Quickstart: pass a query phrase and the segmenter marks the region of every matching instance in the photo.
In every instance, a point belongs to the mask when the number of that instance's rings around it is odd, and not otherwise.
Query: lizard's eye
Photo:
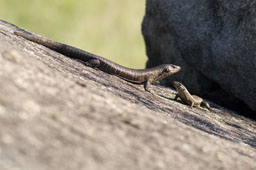
[[[164,68],[162,72],[163,73],[168,73],[169,72],[169,68]]]

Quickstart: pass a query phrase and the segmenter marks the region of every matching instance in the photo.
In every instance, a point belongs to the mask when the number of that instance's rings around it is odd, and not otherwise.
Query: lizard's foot
[[[153,95],[155,94],[154,91],[148,89],[145,91]]]

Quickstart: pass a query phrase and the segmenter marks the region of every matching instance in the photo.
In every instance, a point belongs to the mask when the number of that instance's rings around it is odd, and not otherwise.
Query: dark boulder
[[[236,0],[232,1],[206,0],[196,0],[192,1],[188,0],[147,0],[146,13],[142,25],[142,29],[146,44],[149,60],[146,66],[150,67],[162,63],[173,63],[183,67],[183,71],[170,79],[175,79],[183,82],[192,92],[214,101],[220,104],[228,105],[243,112],[246,107],[256,111],[256,28],[256,1],[247,1]]]

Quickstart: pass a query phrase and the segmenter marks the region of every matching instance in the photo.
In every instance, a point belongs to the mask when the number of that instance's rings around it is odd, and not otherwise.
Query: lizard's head
[[[165,65],[161,65],[161,71],[158,76],[156,80],[154,81],[158,81],[167,77],[171,75],[180,71],[181,69],[181,67],[176,65],[170,64],[163,64]]]
[[[172,84],[178,92],[180,90],[184,91],[187,89],[185,87],[182,83],[175,81],[174,80]]]

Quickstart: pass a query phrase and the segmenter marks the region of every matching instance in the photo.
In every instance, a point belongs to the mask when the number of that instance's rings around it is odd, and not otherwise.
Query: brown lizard
[[[190,105],[191,108],[193,108],[193,106],[198,107],[202,106],[201,105],[205,107],[209,110],[211,110],[211,108],[208,103],[203,100],[202,98],[195,95],[191,95],[184,85],[181,83],[176,81],[172,81],[174,82],[172,83],[175,88],[176,88],[177,92],[176,96],[175,96],[174,100],[177,100],[179,98],[189,105]]]
[[[111,61],[105,58],[71,46],[54,41],[48,39],[43,37],[26,31],[21,29],[14,31],[15,34],[33,42],[40,44],[51,49],[69,57],[73,59],[78,59],[84,64],[103,71],[107,73],[115,75],[127,81],[137,84],[144,84],[144,89],[150,92],[149,87],[152,83],[159,81],[180,71],[181,67],[171,64],[163,64],[155,67],[144,69],[134,69],[125,67]]]

